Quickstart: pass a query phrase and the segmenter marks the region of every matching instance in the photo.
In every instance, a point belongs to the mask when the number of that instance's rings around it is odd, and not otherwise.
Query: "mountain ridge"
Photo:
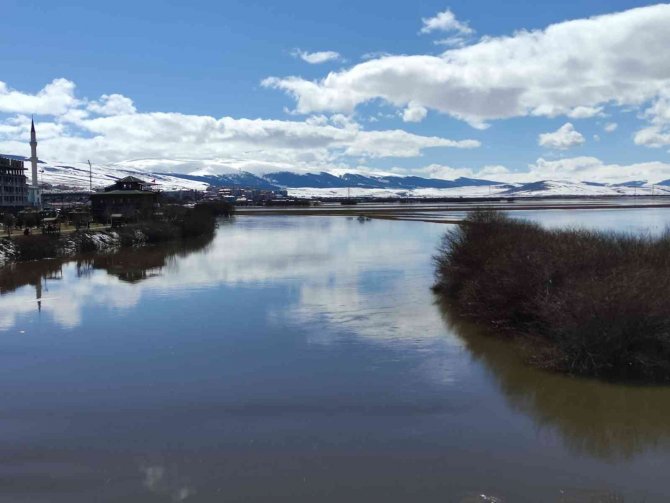
[[[326,172],[307,173],[280,171],[259,175],[246,171],[218,174],[189,174],[148,170],[129,161],[114,166],[94,165],[90,172],[93,189],[98,189],[111,184],[116,180],[125,176],[135,176],[153,182],[158,189],[166,191],[183,190],[204,190],[208,187],[235,187],[265,190],[287,190],[290,195],[296,197],[319,197],[323,198],[352,197],[481,197],[494,196],[517,197],[584,196],[604,196],[658,194],[670,194],[670,179],[651,185],[645,181],[635,180],[613,184],[592,181],[540,180],[524,183],[507,183],[493,180],[463,177],[453,179],[427,178],[414,175],[366,175],[358,173],[345,173],[338,175]],[[48,190],[89,190],[89,167],[87,163],[52,163],[39,159],[39,182],[48,184]],[[14,159],[28,161],[25,156],[2,155]]]

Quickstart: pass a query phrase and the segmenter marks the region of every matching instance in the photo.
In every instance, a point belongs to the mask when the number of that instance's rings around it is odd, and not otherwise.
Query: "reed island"
[[[657,237],[619,234],[576,229],[549,230],[527,221],[511,218],[496,211],[476,211],[445,234],[436,259],[435,293],[456,313],[484,327],[492,335],[506,338],[516,344],[530,364],[574,375],[591,376],[612,380],[655,382],[670,381],[670,261],[670,232]]]

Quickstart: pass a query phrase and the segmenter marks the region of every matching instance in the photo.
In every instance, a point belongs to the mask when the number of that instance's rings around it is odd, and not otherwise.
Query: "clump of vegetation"
[[[20,235],[14,238],[14,242],[18,251],[18,260],[25,261],[36,260],[46,258],[52,258],[57,256],[59,251],[59,241],[58,237],[50,235],[32,235],[28,236]]]
[[[477,211],[445,235],[436,261],[437,281],[434,287],[460,314],[491,327],[496,333],[522,340],[532,363],[570,373],[628,380],[670,381],[670,299],[667,294],[670,287],[670,233],[657,238],[578,230],[548,230],[530,222],[511,219],[498,212]]]
[[[203,211],[207,212],[216,217],[220,216],[229,217],[233,216],[235,212],[235,207],[232,203],[220,200],[215,201],[208,201],[200,202],[196,204],[194,209],[197,211]]]
[[[16,236],[12,239],[16,249],[15,258],[20,261],[36,260],[96,251],[103,249],[165,243],[187,239],[201,238],[205,239],[212,236],[217,226],[216,217],[223,215],[231,216],[234,211],[229,203],[221,202],[199,204],[194,208],[179,206],[166,206],[160,217],[153,220],[145,220],[130,224],[120,226],[109,231],[79,231],[58,236],[37,234]]]

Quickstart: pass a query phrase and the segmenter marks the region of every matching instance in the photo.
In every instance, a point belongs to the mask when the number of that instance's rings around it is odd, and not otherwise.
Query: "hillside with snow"
[[[174,161],[139,160],[120,163],[113,166],[93,165],[90,173],[93,190],[99,189],[112,184],[119,178],[134,176],[155,184],[155,189],[163,191],[190,190],[204,190],[211,186],[218,187],[235,187],[270,190],[285,189],[291,197],[326,199],[352,197],[383,198],[460,198],[498,196],[503,197],[582,197],[644,195],[670,195],[670,179],[654,185],[639,180],[616,184],[606,184],[584,181],[544,180],[527,183],[504,183],[492,180],[461,178],[450,180],[409,176],[379,176],[348,173],[337,175],[329,173],[304,173],[280,172],[257,175],[247,171],[229,170],[215,174],[206,169],[194,171],[189,174],[170,172],[177,165]],[[49,191],[89,190],[89,167],[87,163],[64,163],[39,161],[39,182]],[[23,156],[6,156],[26,161]]]

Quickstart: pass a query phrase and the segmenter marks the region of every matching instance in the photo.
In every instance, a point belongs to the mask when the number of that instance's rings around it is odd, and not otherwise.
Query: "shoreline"
[[[115,230],[107,228],[90,230],[79,230],[58,235],[40,234],[25,235],[21,234],[0,239],[0,271],[8,264],[42,259],[71,257],[84,253],[108,253],[119,249],[174,242],[181,242],[213,236],[218,226],[218,217],[231,218],[235,212],[234,207],[226,203],[201,203],[192,208],[176,207],[167,207],[166,217],[159,220],[145,220],[121,226]]]
[[[236,215],[256,215],[261,216],[284,215],[297,215],[312,216],[325,215],[330,216],[334,215],[355,216],[361,215],[373,218],[377,216],[388,216],[439,211],[444,212],[465,212],[480,209],[495,209],[507,211],[546,210],[580,210],[670,208],[670,200],[658,202],[652,201],[648,203],[641,202],[628,204],[619,200],[610,202],[592,199],[593,203],[566,198],[559,202],[548,202],[544,200],[535,202],[497,202],[493,201],[481,202],[443,203],[381,203],[367,202],[354,205],[341,205],[334,203],[329,203],[317,206],[303,207],[236,207]]]
[[[102,230],[82,230],[68,233],[60,236],[36,235],[23,236],[23,235],[0,239],[0,273],[5,268],[17,263],[26,263],[43,260],[64,259],[71,259],[84,254],[112,254],[124,249],[144,247],[162,243],[160,242],[151,242],[148,235],[140,229],[132,229],[131,242],[126,241],[121,233],[110,229]],[[40,255],[22,259],[22,246],[28,246],[34,249],[40,247],[37,251]],[[181,242],[185,239],[176,239],[163,242]]]

